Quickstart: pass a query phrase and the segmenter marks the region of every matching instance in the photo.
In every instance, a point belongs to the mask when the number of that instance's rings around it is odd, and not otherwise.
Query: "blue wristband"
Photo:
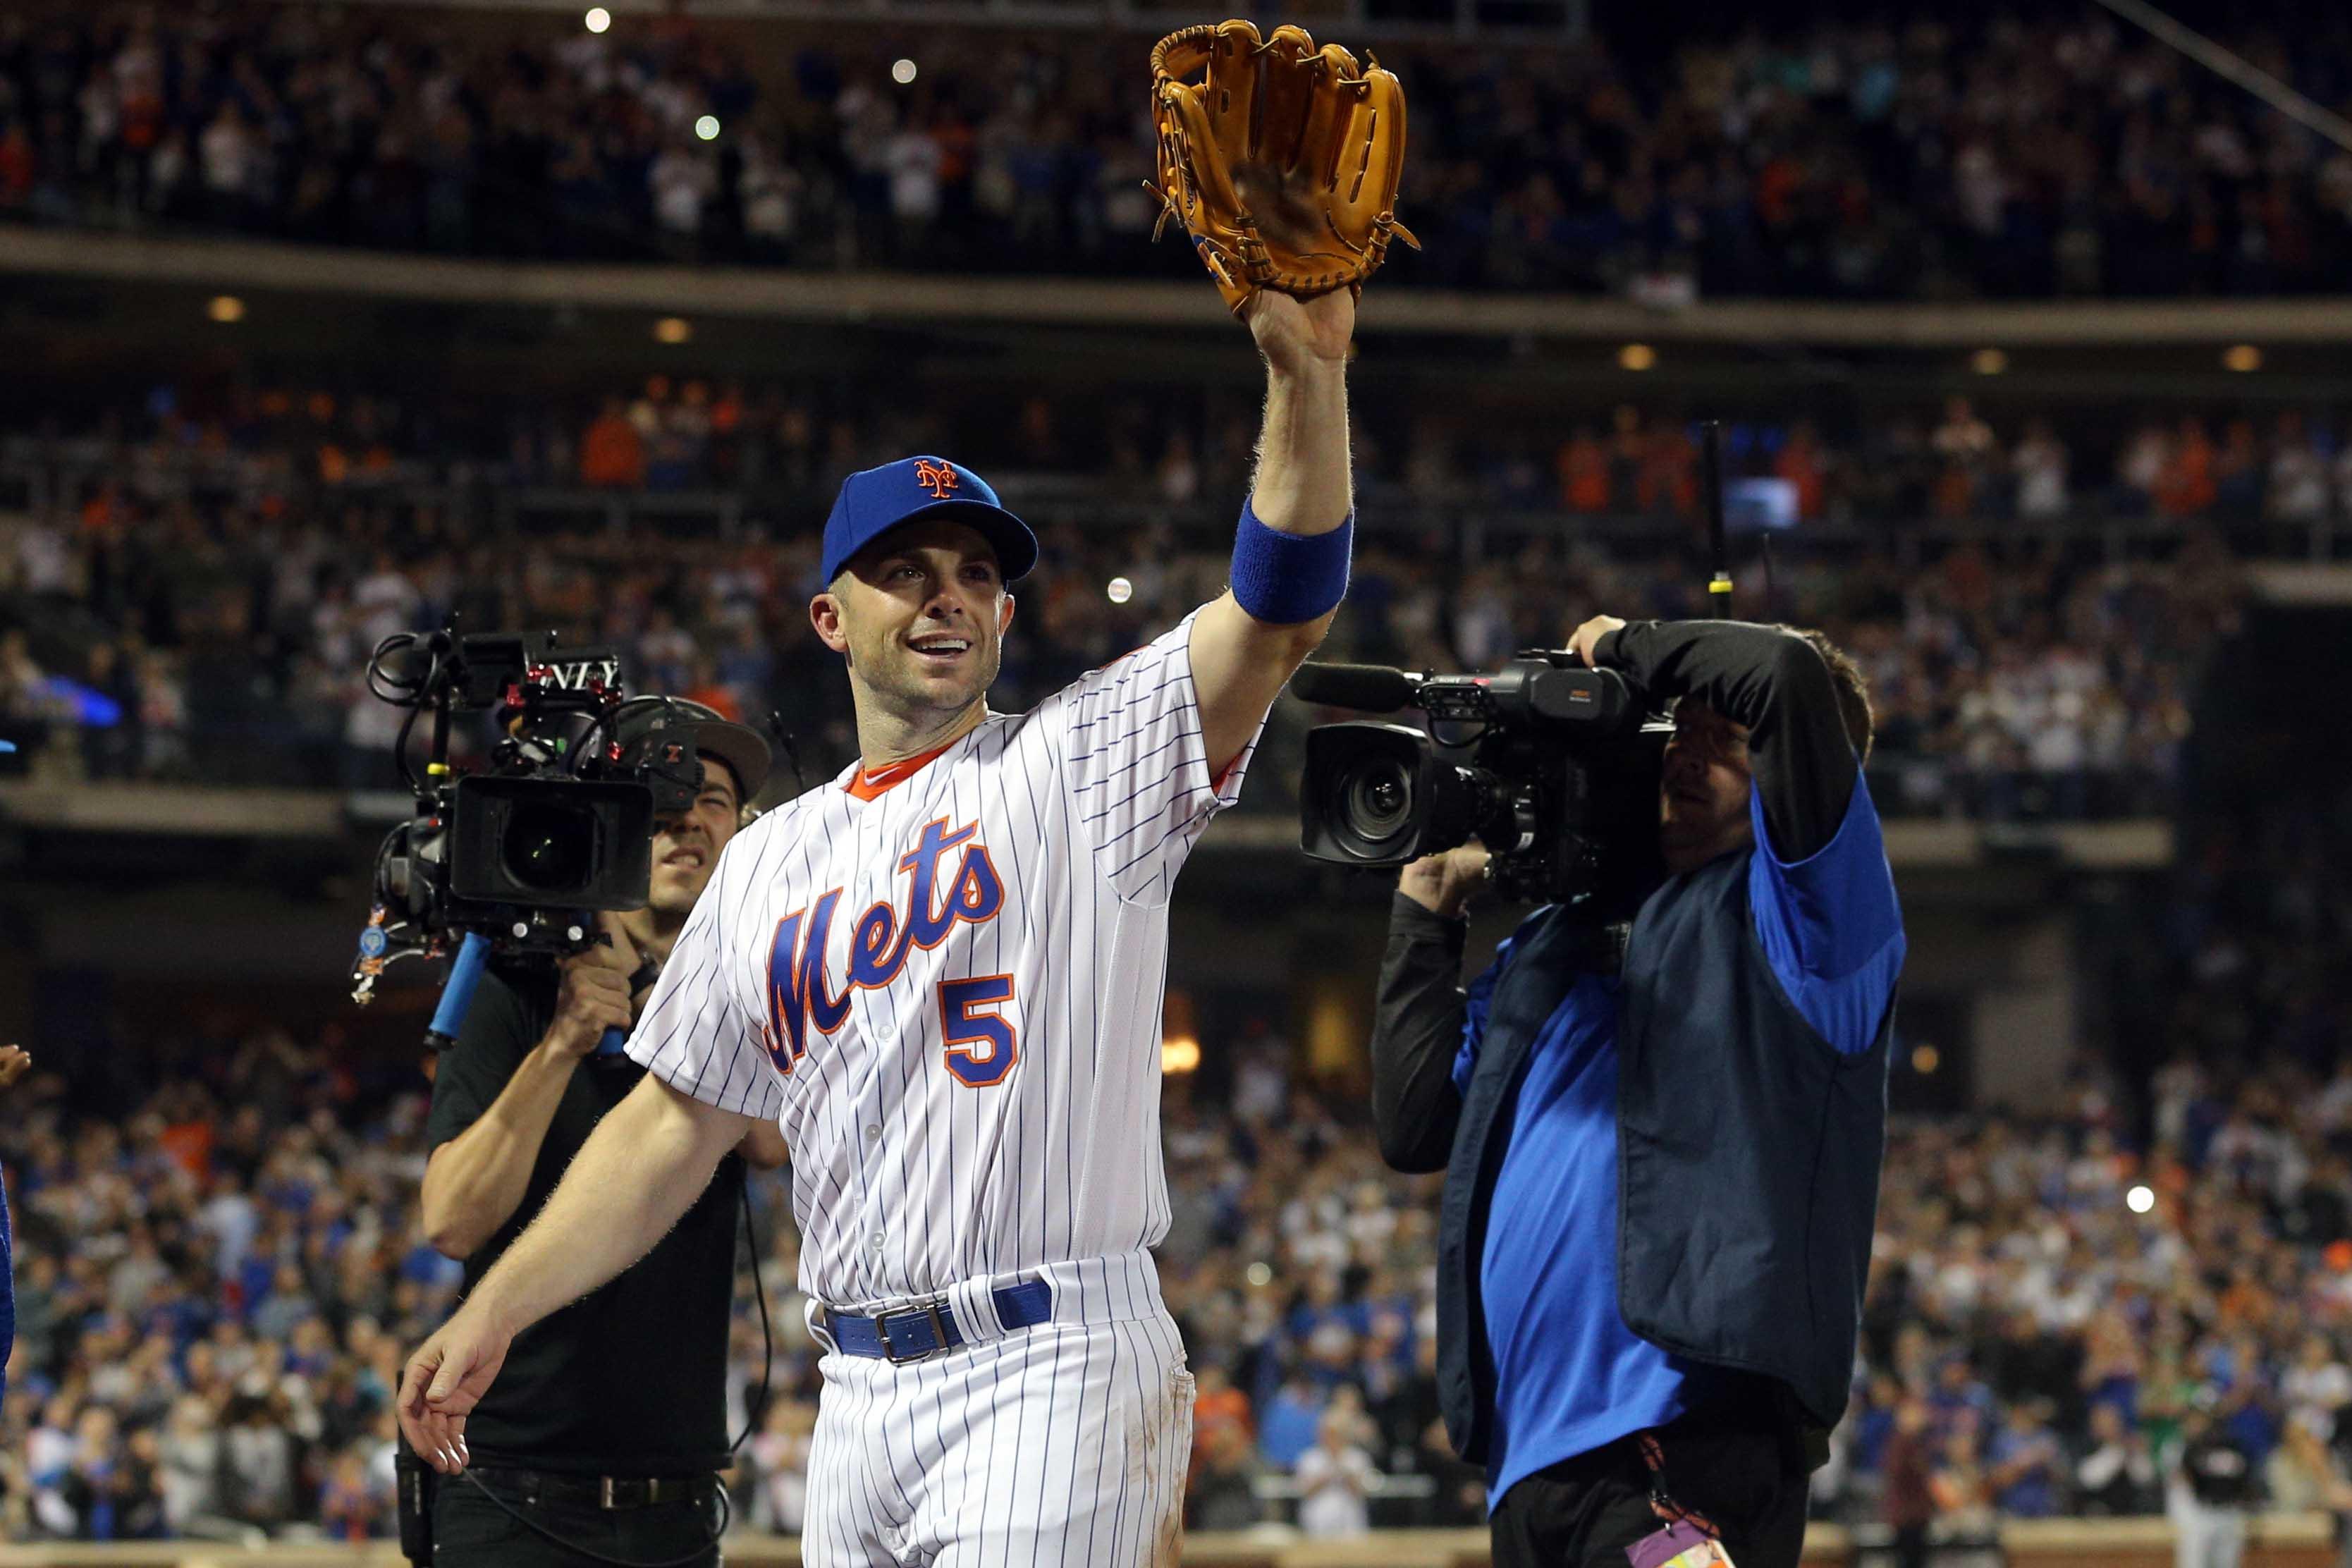
[[[1255,619],[1272,625],[1299,625],[1318,619],[1342,603],[1349,582],[1352,543],[1353,510],[1336,530],[1315,535],[1290,534],[1267,526],[1244,501],[1232,562],[1232,590],[1239,605]]]

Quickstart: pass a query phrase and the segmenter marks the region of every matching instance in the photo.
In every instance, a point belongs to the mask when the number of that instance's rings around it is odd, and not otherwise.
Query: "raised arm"
[[[1750,767],[1774,851],[1786,862],[1802,861],[1829,843],[1844,817],[1860,768],[1840,712],[1836,685],[1821,654],[1804,638],[1776,627],[1727,620],[1616,623],[1602,617],[1580,628],[1576,639],[1589,664],[1617,669],[1654,698],[1693,697],[1747,729]]]
[[[1355,314],[1353,297],[1345,289],[1302,301],[1271,290],[1260,291],[1247,308],[1248,323],[1267,365],[1267,392],[1255,476],[1236,556],[1253,574],[1200,612],[1193,624],[1190,647],[1193,685],[1200,707],[1205,754],[1213,773],[1222,773],[1246,746],[1288,678],[1322,640],[1336,613],[1336,605],[1294,620],[1283,618],[1286,589],[1293,600],[1330,577],[1321,547],[1298,542],[1333,533],[1351,520],[1352,501],[1344,374]],[[1252,541],[1253,519],[1281,539]]]

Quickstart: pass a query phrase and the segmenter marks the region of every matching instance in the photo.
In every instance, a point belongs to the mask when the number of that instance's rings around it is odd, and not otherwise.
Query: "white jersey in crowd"
[[[817,1300],[849,1309],[942,1293],[960,1280],[1140,1252],[1163,1237],[1169,1217],[1158,1118],[1168,900],[1180,867],[1211,817],[1236,797],[1255,739],[1219,778],[1211,778],[1190,670],[1190,618],[1150,644],[1064,689],[1026,715],[993,714],[942,752],[868,774],[858,767],[765,816],[730,841],[679,938],[626,1049],[673,1088],[728,1110],[778,1121],[791,1148],[803,1289]]]

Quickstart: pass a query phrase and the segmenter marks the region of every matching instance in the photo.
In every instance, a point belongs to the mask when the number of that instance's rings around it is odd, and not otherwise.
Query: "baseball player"
[[[1192,1383],[1149,1253],[1170,1218],[1157,1133],[1168,902],[1177,872],[1211,816],[1234,800],[1270,703],[1328,627],[1345,590],[1352,517],[1343,376],[1355,305],[1345,288],[1307,300],[1261,291],[1245,314],[1269,373],[1258,470],[1239,525],[1230,590],[1152,642],[1016,716],[985,705],[1035,540],[976,474],[940,458],[913,458],[850,476],[829,518],[813,628],[845,661],[857,721],[860,763],[744,830],[726,848],[626,1047],[648,1075],[591,1138],[537,1219],[406,1366],[400,1417],[414,1447],[446,1474],[466,1466],[465,1424],[519,1331],[624,1269],[672,1225],[749,1125],[777,1119],[791,1150],[811,1327],[827,1351],[803,1535],[810,1565],[1139,1564],[1173,1562],[1188,1453]]]

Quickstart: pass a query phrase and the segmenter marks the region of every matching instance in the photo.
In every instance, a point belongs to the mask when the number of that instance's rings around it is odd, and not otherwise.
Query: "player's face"
[[[736,831],[740,815],[739,789],[730,768],[714,759],[705,759],[703,784],[693,805],[686,813],[657,818],[653,844],[649,907],[661,913],[683,918],[690,910],[711,877],[719,852]]]
[[[1748,795],[1752,785],[1748,750],[1748,730],[1705,705],[1686,699],[1676,704],[1675,733],[1664,752],[1660,800],[1661,851],[1670,872],[1689,871],[1724,854],[1747,847],[1753,835]]]
[[[827,645],[846,654],[853,682],[894,712],[908,718],[960,713],[982,699],[999,671],[1003,634],[1011,623],[1013,606],[991,547],[977,531],[945,519],[919,520],[897,530],[852,562],[841,579],[812,603],[812,620]]]

